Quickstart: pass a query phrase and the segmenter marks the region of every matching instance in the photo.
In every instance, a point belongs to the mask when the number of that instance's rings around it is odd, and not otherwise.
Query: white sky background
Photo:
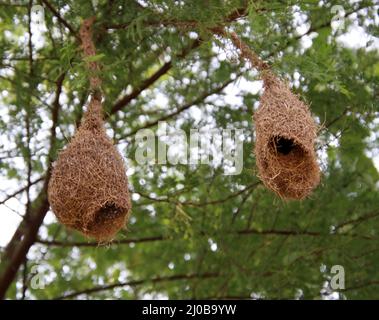
[[[16,212],[23,213],[25,208],[19,200],[12,198],[3,205],[0,205],[0,246],[3,247],[8,243],[22,218]],[[368,48],[371,50],[379,50],[379,39],[367,35],[361,27],[357,25],[352,25],[346,34],[339,36],[339,40],[342,45],[352,48],[357,48],[366,47],[367,42],[372,42]],[[248,81],[242,78],[230,85],[224,90],[225,95],[225,102],[231,105],[237,105],[242,103],[240,95],[247,92],[259,92],[262,87],[260,81]],[[21,187],[17,181],[3,179],[1,185],[1,190],[9,194]],[[34,45],[38,48],[43,46],[43,39],[39,30],[34,26],[32,30],[34,35],[33,40]],[[190,115],[196,120],[200,120],[202,116],[201,108],[195,106],[189,110]],[[159,93],[156,99],[156,105],[167,106],[167,100],[163,93]],[[302,40],[304,48],[311,46],[314,34],[309,36],[305,36]],[[0,137],[0,145],[4,147],[4,151],[13,148],[7,141],[6,137]],[[0,105],[0,116],[4,119],[7,115],[7,109],[5,105]],[[50,211],[44,220],[45,224],[56,220]],[[374,162],[379,171],[379,152],[372,154]],[[305,33],[308,27],[303,23],[297,30],[299,34]],[[220,50],[218,56],[219,60],[223,60],[227,59],[225,52]],[[6,193],[0,192],[0,201],[6,197]],[[378,139],[378,133],[373,133],[372,139]],[[301,23],[302,19],[301,15],[295,18]],[[22,159],[20,157],[20,167],[24,166]],[[27,35],[25,35],[23,41],[27,41]],[[333,141],[334,145],[338,145],[338,141]],[[321,158],[326,156],[324,152]],[[351,18],[355,18],[353,14]]]

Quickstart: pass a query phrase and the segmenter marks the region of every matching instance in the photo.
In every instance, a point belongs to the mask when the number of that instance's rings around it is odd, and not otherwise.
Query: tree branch
[[[62,74],[58,79],[56,85],[57,86],[55,99],[53,103],[52,117],[53,121],[51,129],[50,146],[48,161],[48,169],[45,178],[43,187],[36,199],[32,203],[29,215],[29,219],[25,219],[20,223],[11,240],[6,247],[2,258],[2,262],[0,266],[0,299],[4,299],[6,292],[16,276],[21,265],[25,260],[25,258],[30,248],[34,243],[37,237],[38,231],[49,208],[49,203],[47,197],[47,189],[50,176],[51,164],[54,152],[54,148],[56,136],[56,128],[58,124],[58,113],[60,108],[59,99],[62,89],[63,81],[65,74]]]
[[[145,21],[144,24],[146,26],[169,26],[178,27],[182,29],[185,28],[194,28],[198,26],[198,21],[194,20],[179,21],[174,19],[168,20],[160,19],[159,14],[156,20]],[[227,16],[222,23],[223,25],[228,24],[234,22],[239,19],[247,16],[247,6],[236,9]],[[104,26],[107,29],[111,29],[115,30],[120,29],[127,29],[130,25],[130,23],[123,23],[119,24],[112,24]]]
[[[6,196],[6,198],[1,201],[0,200],[0,205],[4,204],[6,202],[12,198],[28,189],[28,187],[32,186],[32,185],[36,184],[41,181],[44,180],[44,176],[41,177],[31,182],[30,185],[26,185],[26,186],[19,189],[11,194]]]
[[[351,224],[355,225],[373,218],[379,217],[379,211],[375,211],[363,215],[354,219],[350,219],[339,224],[335,227],[335,231],[336,231],[342,228],[347,225],[351,225]]]
[[[356,234],[342,233],[336,233],[334,234],[317,231],[307,230],[297,230],[275,229],[262,230],[253,228],[246,228],[248,229],[234,230],[230,230],[222,234],[224,235],[235,236],[242,235],[240,236],[248,235],[271,236],[282,236],[286,237],[291,236],[304,237],[343,237],[358,238],[366,240],[374,240],[378,239],[374,237]],[[133,244],[150,242],[154,242],[172,240],[181,240],[178,238],[174,238],[168,236],[159,235],[155,236],[152,236],[140,238],[131,238],[120,240],[116,240],[106,245],[114,245]],[[53,241],[47,240],[39,239],[35,242],[49,246],[64,247],[98,247],[101,245],[97,242],[90,241],[88,242],[73,242],[54,240]],[[218,233],[199,232],[198,235],[206,237],[217,236]]]
[[[37,243],[43,244],[48,246],[65,247],[70,247],[74,246],[81,247],[98,247],[102,245],[97,242],[82,242],[84,241],[78,242],[65,242],[56,240],[50,241],[49,240],[37,239],[36,242]],[[139,238],[131,238],[120,240],[116,240],[110,243],[110,245],[126,244],[135,243],[139,243],[150,242],[167,240],[169,238],[162,236],[149,236],[151,237]]]
[[[113,105],[109,114],[113,114],[119,111],[140,95],[141,93],[153,84],[160,78],[169,71],[172,67],[172,60],[167,62],[160,67],[155,73],[148,78],[143,81],[140,86],[134,89],[130,94],[126,95],[119,100]],[[184,49],[181,53],[176,56],[176,58],[184,58],[194,49],[200,46],[201,42],[198,38],[189,47]]]
[[[192,107],[193,106],[202,102],[208,97],[221,91],[227,86],[238,78],[241,74],[240,72],[235,79],[231,79],[222,84],[208,92],[205,92],[195,99],[183,105],[178,107],[176,111],[173,112],[161,117],[154,121],[150,122],[146,124],[142,127],[138,128],[127,134],[120,137],[118,140],[126,139],[127,138],[135,135],[139,130],[146,129],[156,126],[159,122],[163,121],[167,121],[167,120],[175,117],[184,111]]]
[[[137,191],[134,192],[140,195],[140,196],[153,201],[160,202],[165,202],[174,204],[179,205],[197,207],[202,207],[207,205],[211,205],[223,203],[244,193],[249,190],[253,189],[262,183],[260,181],[252,183],[245,188],[235,193],[231,194],[224,198],[219,199],[206,202],[201,202],[185,201],[179,202],[181,201],[174,201],[167,197],[163,198],[156,198],[150,197],[150,196]]]
[[[78,41],[80,41],[79,37],[78,37],[77,33],[74,29],[60,14],[58,10],[54,8],[54,7],[49,1],[45,0],[41,0],[42,3],[46,5],[46,6],[58,20],[59,22],[63,24]]]
[[[209,273],[197,274],[182,274],[170,276],[157,277],[149,279],[138,280],[134,280],[126,282],[118,282],[113,284],[95,287],[71,293],[66,294],[55,298],[54,300],[59,300],[75,298],[76,297],[83,294],[90,294],[122,287],[127,286],[131,286],[131,287],[140,285],[148,283],[154,284],[164,282],[184,280],[201,279],[206,279],[218,277],[222,275],[219,273],[215,273],[207,272]]]

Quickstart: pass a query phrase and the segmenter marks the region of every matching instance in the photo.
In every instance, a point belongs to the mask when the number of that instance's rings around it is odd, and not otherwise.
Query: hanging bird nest
[[[296,95],[291,92],[287,84],[279,80],[269,72],[263,76],[264,82],[264,92],[260,100],[260,106],[254,116],[256,135],[255,153],[259,175],[264,184],[284,199],[302,199],[308,196],[319,183],[320,179],[320,172],[314,148],[315,140],[317,136],[317,127],[306,104],[301,101]]]
[[[126,169],[122,157],[106,134],[101,116],[101,104],[96,100],[92,100],[80,127],[68,146],[60,154],[54,165],[51,178],[49,183],[48,194],[51,206],[59,221],[65,225],[80,231],[86,235],[101,240],[108,240],[125,225],[131,206],[128,189],[128,181],[125,173]]]
[[[79,128],[69,144],[59,155],[57,160],[54,164],[48,188],[48,198],[53,211],[60,222],[69,227],[77,230],[88,236],[93,237],[100,241],[110,240],[126,224],[131,208],[125,164],[122,158],[105,131],[102,112],[101,95],[99,90],[100,80],[95,77],[90,80],[93,93],[86,112]],[[96,54],[91,39],[90,28],[94,19],[84,21],[81,31],[81,35],[84,51],[87,56]],[[93,64],[88,67],[93,71],[97,70],[98,66]]]
[[[239,51],[242,58],[246,59],[254,67],[259,71],[264,83],[264,93],[260,100],[260,105],[253,118],[255,122],[256,138],[255,153],[259,177],[267,187],[275,192],[284,199],[305,199],[320,182],[320,171],[314,148],[315,140],[317,136],[317,127],[310,113],[308,106],[292,93],[288,85],[273,74],[268,64],[263,61],[232,31],[229,35],[222,29],[216,27],[215,32],[224,36],[228,36]]]

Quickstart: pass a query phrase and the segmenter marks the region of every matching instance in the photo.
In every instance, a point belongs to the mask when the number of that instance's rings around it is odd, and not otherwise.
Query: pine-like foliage
[[[0,296],[11,298],[141,298],[147,295],[174,298],[295,298],[318,299],[333,291],[323,287],[331,278],[331,266],[342,265],[345,271],[345,290],[339,290],[341,298],[379,298],[379,212],[378,171],[372,159],[378,154],[379,76],[378,33],[376,1],[343,2],[345,13],[344,25],[335,30],[333,5],[341,5],[341,1],[316,0],[256,1],[231,0],[187,1],[161,0],[44,0],[32,1],[0,1],[0,157],[1,193],[0,233],[7,233],[9,220],[19,221],[20,226],[8,246],[3,242],[0,251]],[[79,31],[82,20],[96,15],[94,30],[96,54],[89,59],[101,65],[103,104],[107,132],[126,160],[133,210],[127,230],[120,232],[114,242],[107,247],[99,247],[78,233],[61,226],[49,211],[47,192],[51,164],[71,139],[84,114],[90,93],[86,63],[81,54]],[[275,73],[290,84],[291,90],[310,106],[312,115],[321,129],[316,145],[321,168],[321,183],[307,200],[285,202],[264,187],[257,176],[252,116],[263,92],[257,72],[239,58],[238,52],[229,40],[212,32],[218,26],[234,32],[267,63]],[[144,127],[155,131],[161,120],[187,133],[193,128],[244,129],[243,169],[240,175],[224,175],[223,165],[148,164],[142,165],[135,161],[137,145],[135,134]],[[354,47],[342,36],[358,26],[365,33]],[[30,286],[37,270],[44,282],[44,290]],[[109,284],[112,289],[102,291]]]

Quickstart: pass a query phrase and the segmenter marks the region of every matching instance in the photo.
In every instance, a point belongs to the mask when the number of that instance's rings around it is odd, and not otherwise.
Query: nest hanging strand
[[[89,81],[90,81],[91,99],[88,108],[87,112],[84,116],[84,120],[82,121],[81,128],[86,128],[89,130],[96,130],[104,128],[103,123],[102,107],[101,102],[102,98],[101,87],[101,80],[99,77],[100,67],[96,61],[88,61],[88,57],[89,58],[96,55],[96,51],[92,39],[92,26],[96,18],[92,17],[83,21],[82,25],[80,29],[80,36],[82,43],[82,49],[84,54],[84,58],[87,58],[87,67],[90,74]]]
[[[60,222],[83,233],[84,235],[96,238],[99,241],[107,241],[112,239],[117,232],[126,224],[131,208],[125,165],[121,156],[106,134],[103,121],[102,108],[101,80],[98,76],[99,68],[97,63],[86,61],[90,74],[91,99],[80,126],[70,143],[59,155],[54,165],[49,185],[48,192],[49,201],[53,211]],[[90,18],[83,22],[80,32],[84,57],[90,57],[95,55],[95,48],[92,41],[92,34],[91,29],[95,18]]]
[[[259,177],[267,187],[275,192],[283,199],[305,199],[320,182],[320,171],[315,152],[314,145],[317,134],[317,127],[306,104],[300,100],[298,96],[292,93],[287,83],[283,82],[270,70],[269,65],[263,61],[232,31],[229,35],[222,29],[216,29],[217,33],[230,38],[235,47],[239,49],[241,57],[248,61],[259,71],[264,83],[264,93],[260,100],[260,105],[253,118],[256,129],[256,136],[255,153]]]

